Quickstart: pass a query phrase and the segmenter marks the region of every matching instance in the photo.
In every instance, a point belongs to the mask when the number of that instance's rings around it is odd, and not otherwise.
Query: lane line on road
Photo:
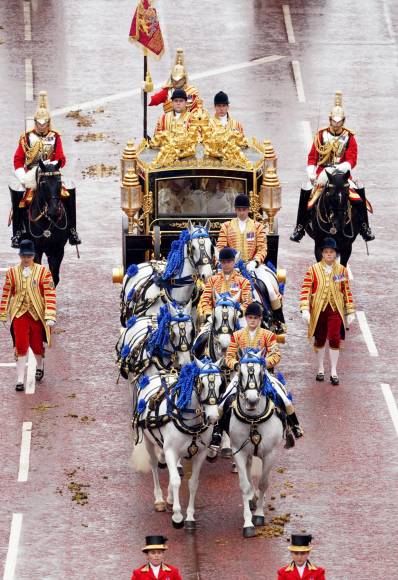
[[[386,0],[383,0],[383,10],[386,23],[387,27],[388,34],[391,42],[395,44],[395,36],[393,28],[392,21],[388,5],[387,4]]]
[[[303,82],[302,79],[301,69],[299,61],[293,59],[292,63],[293,73],[296,86],[297,93],[298,99],[300,103],[305,103],[306,101]]]
[[[348,276],[351,281],[354,279],[354,276],[351,269],[349,265],[347,265]]]
[[[398,410],[397,405],[389,384],[381,383],[381,387],[388,409],[395,429],[398,436]]]
[[[27,372],[25,388],[25,394],[35,394],[36,381],[35,377],[36,369],[36,359],[31,349],[29,349],[28,358],[27,368]]]
[[[30,58],[25,58],[25,100],[30,102],[33,101],[33,68],[32,59]]]
[[[357,311],[356,314],[359,324],[361,330],[366,344],[370,355],[376,357],[378,356],[378,351],[374,342],[373,337],[368,324],[365,313],[362,311]]]
[[[285,4],[282,6],[284,19],[287,34],[288,42],[292,44],[295,44],[295,37],[292,22],[290,8],[290,6]]]
[[[16,365],[16,363],[14,362],[12,363],[0,363],[0,367],[15,367]]]
[[[31,41],[32,39],[31,15],[31,7],[30,0],[24,0],[23,8],[24,10],[24,40],[27,41]]]
[[[17,482],[25,482],[28,480],[30,459],[31,438],[32,432],[32,422],[27,421],[22,423],[22,435],[20,456],[18,476]]]
[[[16,567],[19,544],[22,526],[23,517],[23,513],[13,513],[12,517],[10,534],[8,548],[5,565],[4,571],[3,580],[14,580]]]
[[[90,108],[94,108],[100,105],[128,98],[141,93],[142,88],[138,88],[128,91],[124,91],[103,97],[67,106],[62,108],[52,110],[52,117],[62,115],[77,109],[82,110]],[[190,75],[190,80],[197,80],[211,77],[242,69],[258,66],[262,64],[271,63],[285,58],[285,55],[270,55],[272,56],[263,57],[249,61],[239,63],[205,71]],[[159,89],[165,83],[154,85],[154,89]]]
[[[313,141],[313,135],[310,122],[308,121],[302,121],[302,126],[305,144],[308,150],[311,148]]]

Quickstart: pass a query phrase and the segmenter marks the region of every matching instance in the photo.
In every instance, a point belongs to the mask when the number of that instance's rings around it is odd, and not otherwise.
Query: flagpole
[[[143,97],[143,138],[147,140],[148,139],[147,126],[147,99],[146,82],[148,67],[147,59],[148,59],[147,53],[147,49],[144,49],[144,87],[143,92],[144,90]]]

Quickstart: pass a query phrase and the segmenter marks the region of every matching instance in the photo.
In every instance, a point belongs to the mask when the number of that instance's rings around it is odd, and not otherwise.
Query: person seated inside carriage
[[[329,115],[329,126],[317,132],[308,157],[307,166],[307,172],[309,181],[301,188],[296,227],[289,239],[298,243],[305,234],[305,229],[311,217],[309,206],[313,204],[315,197],[321,192],[328,181],[326,168],[332,166],[337,170],[350,173],[357,163],[357,143],[353,132],[345,127],[345,114],[342,104],[342,94],[339,90],[335,92],[335,104]],[[351,175],[349,180],[350,190],[350,200],[358,205],[360,212],[360,234],[366,242],[373,241],[375,237],[370,229],[368,219],[368,204],[364,188],[352,180]]]
[[[57,170],[65,166],[66,158],[64,153],[60,134],[51,127],[51,116],[48,104],[47,93],[43,90],[39,94],[38,107],[34,117],[34,128],[23,133],[20,138],[14,157],[14,163],[15,175],[25,190],[22,196],[12,190],[13,235],[11,239],[11,246],[15,248],[19,247],[22,238],[23,220],[22,212],[31,204],[36,191],[36,177],[39,160],[46,165],[54,165]],[[69,226],[69,243],[74,246],[82,242],[76,230],[76,218],[75,189],[63,189],[62,200],[65,208]]]

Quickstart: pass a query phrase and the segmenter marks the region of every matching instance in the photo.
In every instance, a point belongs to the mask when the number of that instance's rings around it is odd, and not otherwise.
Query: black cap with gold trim
[[[287,548],[292,552],[306,552],[312,549],[311,543],[312,539],[312,535],[308,534],[291,534],[291,545]]]
[[[146,539],[146,544],[142,549],[143,552],[146,552],[150,550],[167,550],[168,546],[166,545],[167,539],[167,538],[161,535],[152,535],[150,536],[146,536],[145,541]]]

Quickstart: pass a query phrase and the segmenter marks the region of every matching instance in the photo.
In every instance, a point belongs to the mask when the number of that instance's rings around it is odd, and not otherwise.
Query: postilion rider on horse
[[[11,329],[15,349],[17,376],[16,391],[24,391],[24,378],[28,349],[31,348],[35,356],[37,364],[36,381],[42,380],[44,373],[44,354],[43,337],[50,347],[51,329],[55,325],[56,315],[56,291],[50,271],[44,266],[34,263],[35,249],[32,240],[22,240],[20,244],[20,264],[7,270],[0,306],[0,321],[6,325],[8,312],[10,313]]]
[[[323,567],[316,566],[309,561],[309,555],[312,548],[311,543],[312,539],[312,535],[308,534],[292,534],[291,539],[291,544],[288,548],[291,553],[292,561],[289,565],[279,569],[278,572],[278,580],[325,580],[325,571]]]
[[[147,563],[133,571],[131,578],[131,580],[156,580],[182,580],[181,574],[177,568],[163,562],[165,552],[168,548],[167,543],[167,538],[161,535],[152,535],[146,537],[146,544],[142,549],[147,558]]]
[[[240,257],[244,262],[249,273],[251,273],[259,266],[265,263],[267,252],[267,239],[263,224],[255,221],[249,217],[250,205],[250,201],[248,196],[241,194],[236,196],[235,203],[236,218],[223,223],[221,227],[216,247],[220,251],[223,247],[227,246],[239,251]],[[275,293],[273,289],[267,287],[269,295],[271,307],[273,311],[273,315],[281,326],[285,323],[282,307],[281,297]]]
[[[25,189],[23,193],[19,191],[11,191],[13,222],[13,235],[11,239],[11,247],[18,248],[23,236],[23,220],[22,213],[31,203],[35,193],[36,185],[36,170],[40,160],[47,164],[58,162],[61,168],[65,166],[66,160],[63,150],[60,134],[51,128],[51,117],[48,105],[47,94],[44,90],[39,93],[38,108],[34,117],[35,127],[21,135],[14,157],[14,163],[15,175]],[[81,241],[76,230],[76,211],[75,188],[67,189],[63,188],[61,196],[66,212],[69,228],[69,244],[78,245]]]
[[[299,242],[305,234],[305,228],[310,218],[310,210],[326,184],[328,179],[325,169],[328,166],[333,166],[338,170],[350,173],[357,163],[357,143],[352,131],[344,127],[345,113],[342,104],[342,94],[339,90],[335,92],[335,104],[329,115],[329,126],[317,132],[308,157],[307,166],[307,173],[310,180],[301,188],[296,227],[290,237],[292,241]],[[369,226],[367,204],[365,189],[350,179],[349,180],[351,202],[357,203],[360,214],[360,234],[366,242],[374,240],[374,236]]]
[[[265,359],[267,369],[272,371],[276,365],[280,362],[281,355],[276,336],[274,333],[261,327],[262,315],[262,306],[256,302],[253,302],[246,307],[246,327],[233,333],[227,352],[225,361],[230,370],[235,371],[239,371],[238,350],[250,348],[266,349]],[[235,391],[236,377],[231,382],[227,390],[228,395],[224,404],[223,417],[217,426],[214,429],[210,448],[217,451],[221,443],[222,433],[227,426],[228,420],[228,408],[232,401]],[[284,391],[276,383],[274,386],[285,407],[287,421],[292,431],[295,438],[300,438],[304,434],[296,415],[294,406]]]

